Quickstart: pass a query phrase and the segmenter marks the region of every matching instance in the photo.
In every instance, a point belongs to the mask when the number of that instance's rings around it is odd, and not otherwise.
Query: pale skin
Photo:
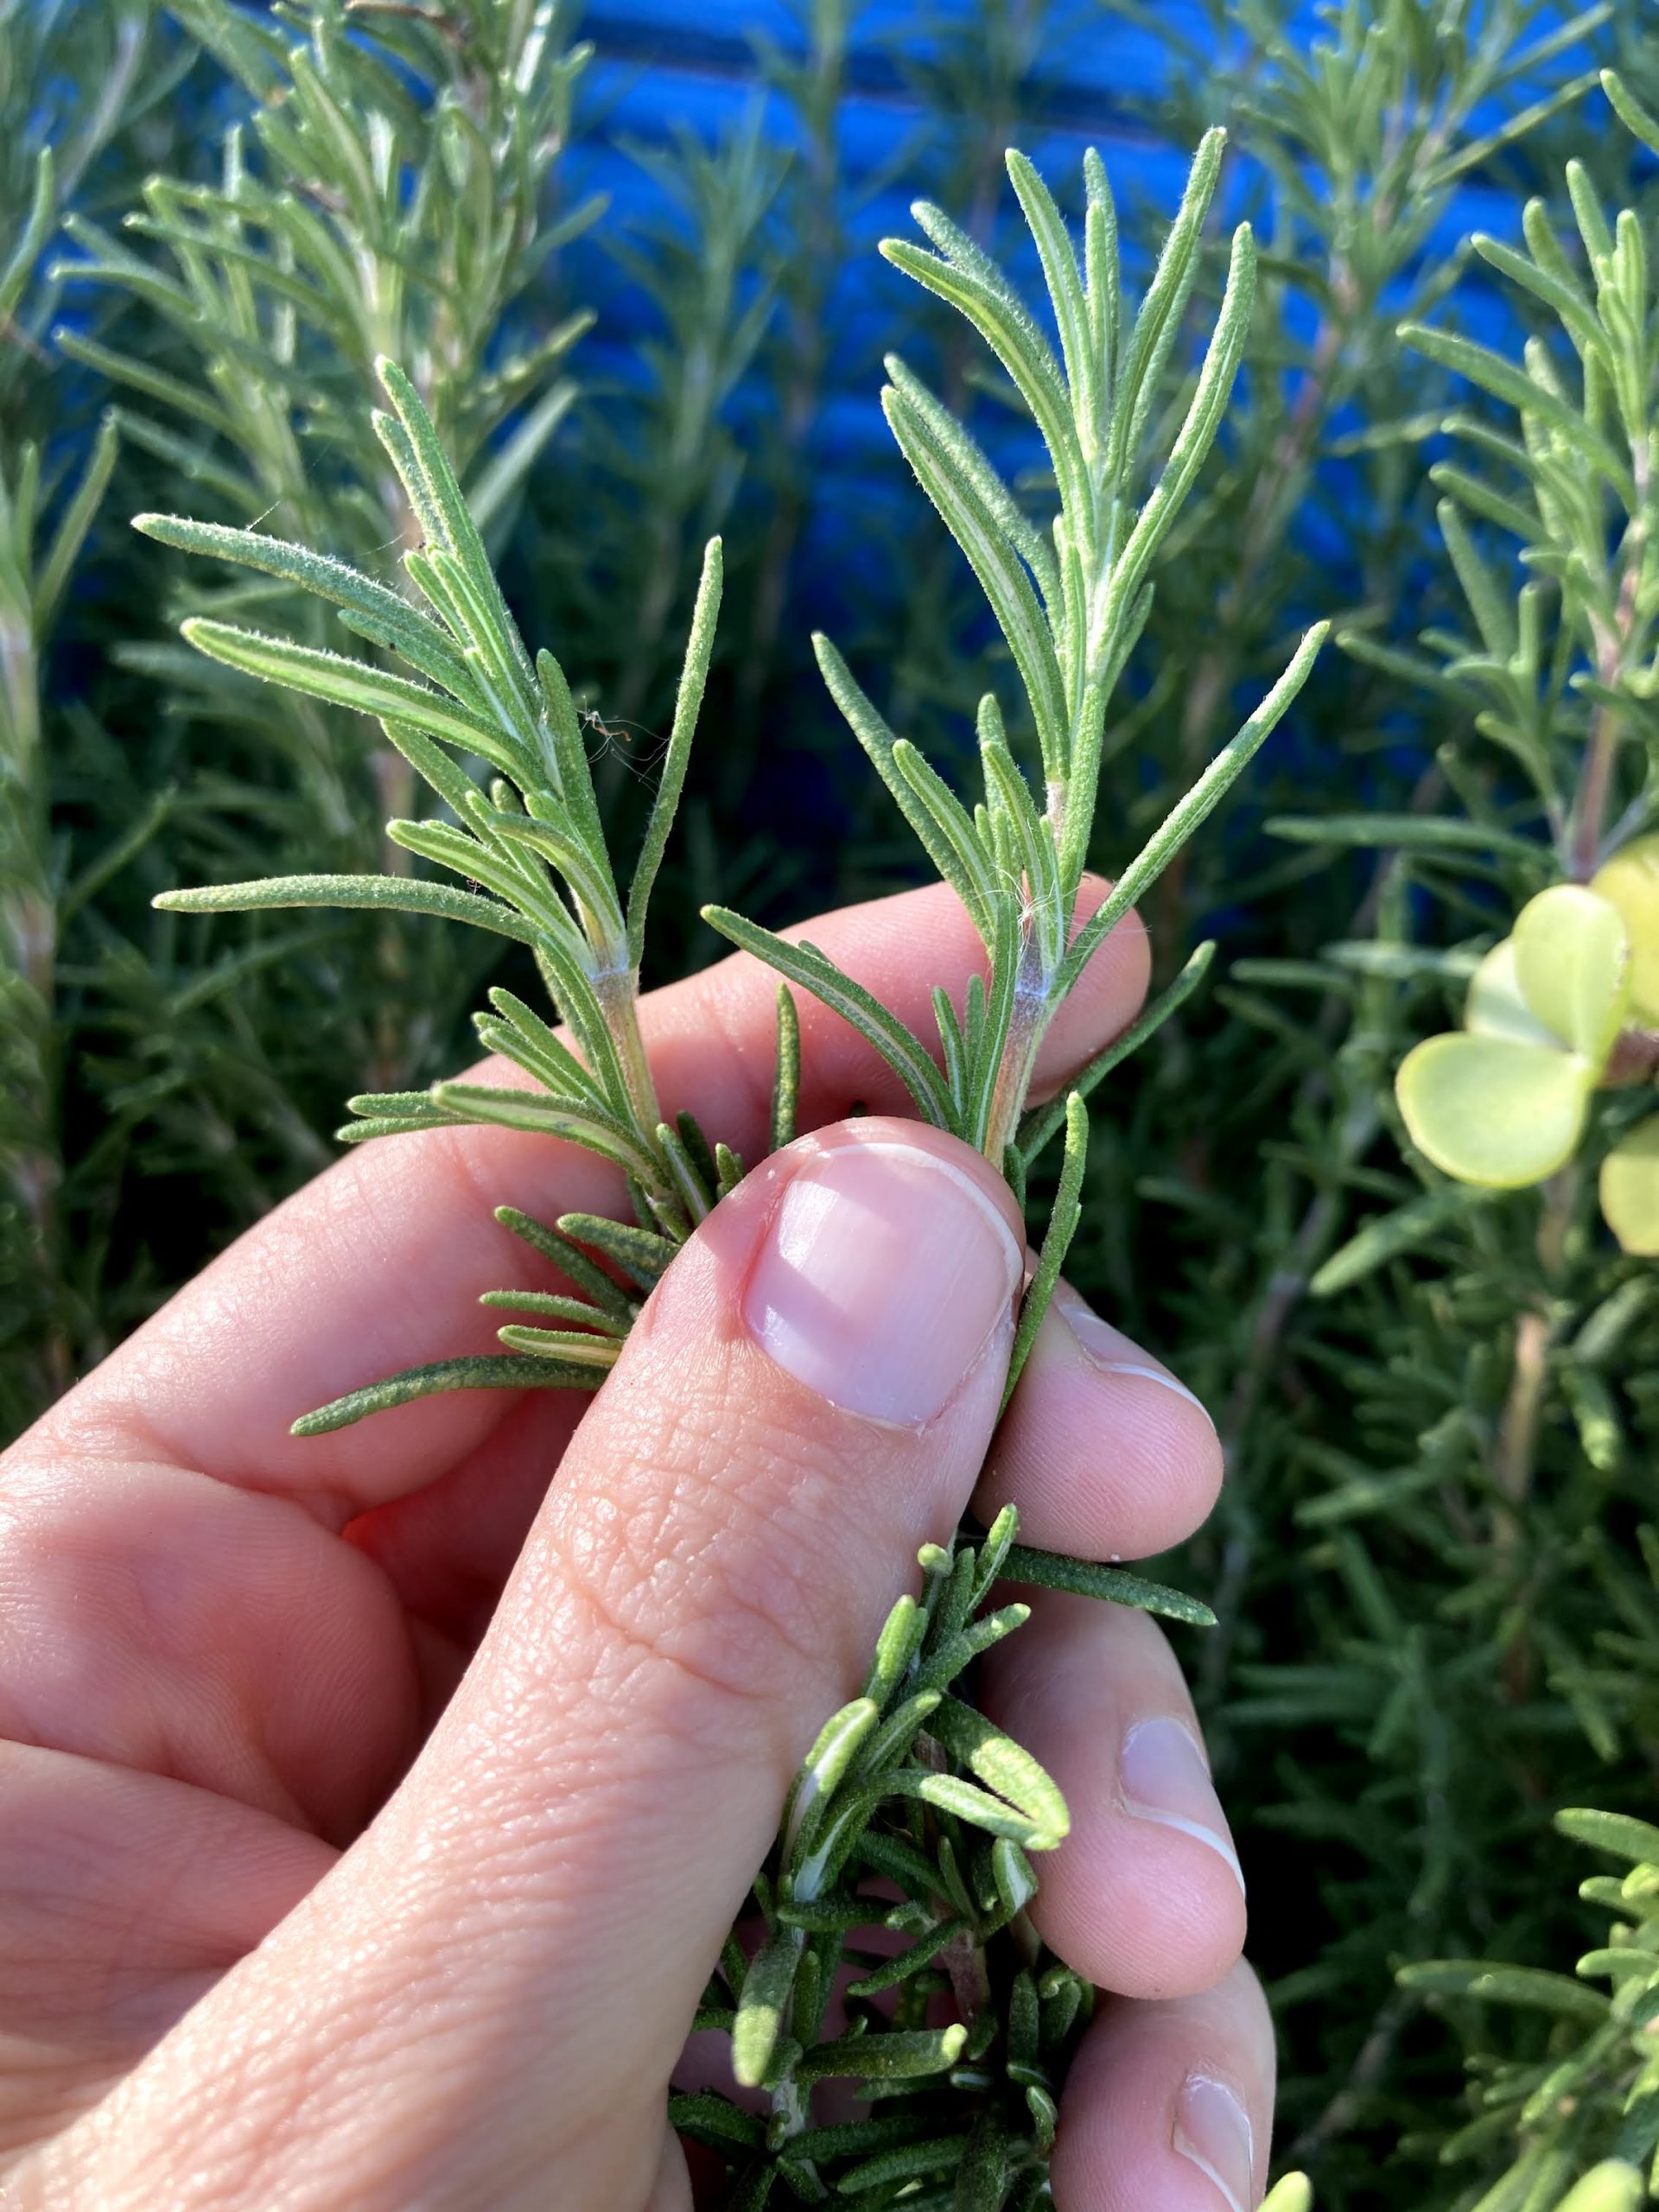
[[[967,1192],[995,1240],[1023,1233],[1000,1179],[957,1141],[899,1119],[904,1099],[850,1029],[804,1007],[803,1140],[723,1205],[670,1271],[600,1398],[474,1392],[414,1404],[320,1440],[289,1436],[295,1414],[391,1370],[492,1344],[484,1289],[555,1285],[490,1211],[622,1211],[603,1166],[547,1140],[501,1130],[442,1131],[362,1147],[246,1235],[0,1459],[0,2201],[27,2212],[393,2212],[394,2208],[688,2212],[692,2183],[664,2107],[696,1999],[769,1842],[791,1772],[826,1715],[854,1693],[886,1610],[915,1580],[916,1547],[1013,1500],[1027,1541],[1099,1558],[1154,1554],[1200,1524],[1221,1479],[1214,1428],[1150,1355],[1067,1306],[1052,1313],[989,1458],[1008,1315],[926,1420],[878,1421],[802,1380],[756,1337],[752,1286],[792,1179],[826,1175],[873,1139],[920,1190]],[[1273,2044],[1260,1992],[1242,1960],[1244,1899],[1196,1751],[1197,1722],[1171,1646],[1144,1616],[1039,1594],[1031,1622],[984,1666],[984,1702],[1055,1774],[1074,1813],[1034,1910],[1045,1940],[1107,1993],[1066,2089],[1052,2176],[1058,2212],[1228,2212],[1263,2189],[1273,2092]],[[646,1001],[644,1030],[662,1095],[753,1160],[764,1151],[775,982],[745,956]],[[920,1030],[933,980],[966,981],[976,947],[955,899],[936,889],[820,918],[804,931]],[[1144,937],[1132,918],[1104,944],[1045,1046],[1039,1085],[1050,1091],[1133,1015],[1147,982]],[[1137,1812],[1124,1746],[1138,1728],[1174,1778],[1173,1795]]]

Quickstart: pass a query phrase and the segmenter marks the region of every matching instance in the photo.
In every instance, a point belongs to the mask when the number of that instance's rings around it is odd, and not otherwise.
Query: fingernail
[[[919,1428],[949,1404],[996,1331],[1007,1326],[1023,1265],[1021,1252],[999,1209],[963,1170],[918,1146],[874,1141],[836,1146],[801,1166],[785,1190],[743,1301],[745,1319],[760,1344],[790,1374],[842,1408],[889,1425]]]
[[[1201,1401],[1185,1385],[1166,1371],[1135,1357],[1132,1341],[1085,1307],[1068,1302],[1058,1307],[1090,1360],[1104,1372],[1141,1378],[1156,1383],[1204,1411]]]
[[[1244,1885],[1237,1856],[1200,1750],[1190,1732],[1176,1719],[1158,1716],[1132,1726],[1124,1739],[1120,1756],[1119,1776],[1122,1807],[1131,1815],[1179,1831],[1205,1844],[1225,1861],[1243,1892]]]
[[[1187,2075],[1179,2094],[1173,2134],[1173,2148],[1207,2175],[1234,2212],[1249,2212],[1253,2201],[1253,2134],[1248,2114],[1237,2096],[1222,2083],[1200,2074]]]

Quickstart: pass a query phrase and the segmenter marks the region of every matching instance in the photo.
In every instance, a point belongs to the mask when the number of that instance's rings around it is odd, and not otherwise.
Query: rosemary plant
[[[1006,642],[1023,693],[1013,728],[990,694],[977,718],[984,795],[971,811],[878,713],[827,640],[817,650],[830,690],[940,874],[956,888],[984,942],[987,966],[960,1010],[937,992],[938,1054],[817,951],[716,908],[709,918],[781,973],[773,1142],[793,1136],[798,1048],[791,983],[841,1014],[901,1077],[923,1118],[976,1146],[1023,1192],[1028,1165],[1064,1129],[1059,1187],[1014,1338],[1010,1389],[1056,1284],[1078,1217],[1090,1090],[1191,992],[1208,951],[1052,1107],[1027,1104],[1039,1045],[1091,954],[1236,779],[1297,695],[1324,634],[1312,631],[1264,701],[1085,918],[1079,912],[1109,698],[1147,617],[1154,560],[1218,432],[1244,340],[1255,270],[1249,229],[1235,235],[1230,283],[1182,420],[1160,460],[1150,446],[1161,375],[1177,344],[1223,152],[1219,131],[1201,144],[1154,277],[1133,315],[1122,298],[1115,210],[1101,162],[1090,155],[1081,255],[1034,168],[1015,152],[1007,164],[1045,272],[1058,353],[994,263],[936,207],[915,209],[931,250],[892,241],[888,258],[957,309],[990,348],[1049,451],[1058,504],[1046,527],[1033,520],[950,411],[895,358],[884,403],[897,442],[973,569]],[[467,1121],[499,1122],[580,1141],[625,1170],[634,1219],[501,1217],[562,1268],[578,1295],[492,1294],[535,1317],[504,1325],[502,1354],[412,1370],[301,1418],[301,1433],[330,1428],[425,1393],[455,1387],[594,1387],[611,1365],[644,1293],[745,1166],[689,1117],[663,1121],[641,1044],[635,1000],[649,903],[679,796],[707,677],[721,586],[720,543],[709,545],[660,780],[626,898],[620,893],[570,688],[556,660],[525,651],[442,441],[409,376],[379,365],[391,409],[374,422],[421,540],[402,563],[424,607],[327,556],[259,533],[154,515],[138,518],[148,536],[302,588],[410,674],[213,619],[186,624],[196,649],[247,675],[376,719],[442,810],[389,823],[391,842],[461,881],[407,874],[307,875],[166,893],[163,907],[202,913],[303,905],[372,906],[465,919],[529,946],[564,1033],[511,992],[494,990],[477,1029],[530,1083],[454,1082],[353,1099],[354,1138]],[[987,1535],[923,1554],[924,1595],[894,1609],[860,1698],[828,1722],[791,1796],[774,1859],[755,1884],[766,1936],[753,1957],[729,1944],[700,2018],[730,2030],[738,2081],[769,2095],[767,2120],[712,2094],[677,2101],[675,2120],[728,2158],[737,2204],[760,2206],[779,2180],[802,2195],[969,2207],[1032,2206],[1043,2196],[1057,2094],[1090,1993],[1039,1948],[1022,1916],[1036,1886],[1030,1859],[1066,1833],[1065,1804],[1036,1764],[951,1691],[978,1652],[1021,1624],[1023,1605],[987,1606],[1000,1580],[1071,1589],[1199,1622],[1208,1609],[1121,1571],[1021,1548],[1009,1513]],[[878,2117],[816,2128],[811,2089],[837,2075],[863,2084]],[[826,2038],[823,2012],[840,1964],[860,1962],[851,2030]],[[860,1958],[855,1933],[879,1916],[914,1939],[897,1961]],[[878,1909],[858,1886],[872,1874],[899,1884],[903,1903]],[[954,1993],[956,2023],[925,2024],[940,1989]]]

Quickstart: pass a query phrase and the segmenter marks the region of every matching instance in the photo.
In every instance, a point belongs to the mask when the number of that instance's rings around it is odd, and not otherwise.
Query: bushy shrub
[[[1218,1624],[1189,1643],[1218,1769],[1250,1878],[1255,1949],[1285,2037],[1285,2146],[1321,2203],[1587,2211],[1637,2202],[1659,2136],[1644,2037],[1652,1954],[1650,1812],[1659,1719],[1659,1300],[1643,1254],[1643,882],[1630,849],[1650,827],[1658,613],[1650,461],[1658,365],[1651,111],[1659,59],[1637,2],[1390,0],[1293,19],[1271,0],[1070,10],[990,0],[882,47],[840,0],[814,0],[788,48],[759,46],[766,112],[634,144],[618,126],[619,83],[585,67],[574,16],[518,0],[66,0],[0,10],[0,1409],[16,1428],[236,1230],[328,1158],[340,1101],[417,1091],[459,1065],[488,987],[536,986],[523,950],[378,908],[243,920],[154,911],[174,884],[379,871],[425,880],[378,825],[416,811],[402,757],[359,711],[252,682],[176,639],[177,620],[235,622],[387,666],[373,623],[342,634],[297,577],[207,568],[127,528],[143,510],[251,524],[390,578],[412,508],[368,426],[374,361],[407,371],[463,488],[521,627],[556,640],[618,849],[644,830],[707,538],[726,547],[726,618],[657,888],[655,941],[696,963],[714,949],[702,909],[715,896],[766,924],[906,880],[904,828],[819,685],[806,640],[819,626],[883,716],[960,787],[982,693],[1016,695],[1014,668],[972,574],[849,404],[895,349],[1046,518],[1045,453],[1011,394],[944,307],[861,271],[887,199],[923,188],[1007,260],[1028,296],[1041,283],[1004,185],[1007,149],[1024,143],[1080,228],[1082,122],[1106,124],[1131,288],[1143,293],[1173,209],[1175,160],[1219,123],[1230,134],[1185,319],[1149,387],[1147,449],[1161,456],[1186,418],[1226,272],[1226,234],[1243,215],[1260,247],[1255,310],[1230,414],[1149,579],[1154,588],[1103,731],[1094,859],[1120,868],[1198,777],[1317,618],[1338,634],[1281,728],[1144,903],[1161,982],[1216,938],[1212,969],[1101,1095],[1069,1266],[1075,1278],[1156,1348],[1217,1412],[1231,1477],[1211,1529],[1156,1572],[1211,1603]],[[1542,1031],[1517,1093],[1395,1078],[1421,1041],[1465,1020],[1470,982],[1533,898],[1626,866],[1592,893],[1621,919],[1601,999],[1582,969],[1508,1001]],[[1523,1124],[1560,1091],[1560,1142],[1494,1174],[1479,1142],[1507,1098]],[[902,96],[921,125],[891,173],[873,158],[860,101]],[[1141,58],[1097,118],[1102,52]],[[1583,1882],[1586,1845],[1624,1855]]]

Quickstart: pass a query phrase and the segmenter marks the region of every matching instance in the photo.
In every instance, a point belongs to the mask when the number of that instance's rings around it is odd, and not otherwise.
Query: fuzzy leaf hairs
[[[1241,772],[1300,690],[1325,633],[1312,630],[1267,696],[1077,928],[1109,701],[1147,618],[1154,559],[1218,431],[1241,353],[1255,276],[1249,227],[1234,235],[1226,293],[1168,452],[1153,453],[1222,158],[1217,130],[1205,137],[1146,300],[1130,315],[1122,296],[1114,207],[1099,157],[1088,156],[1082,254],[1032,164],[1011,153],[1007,168],[1042,264],[1059,354],[997,265],[937,208],[915,210],[933,250],[890,242],[888,257],[959,310],[991,349],[1049,449],[1058,509],[1041,528],[945,407],[896,359],[884,401],[895,438],[984,588],[1022,693],[1013,722],[988,694],[977,716],[984,795],[970,809],[882,718],[827,639],[817,644],[826,683],[935,867],[972,916],[988,958],[960,1010],[936,988],[937,1046],[921,1040],[822,954],[718,907],[709,918],[781,974],[772,1145],[793,1139],[800,1043],[791,986],[810,992],[854,1026],[899,1076],[923,1118],[975,1144],[1024,1192],[1027,1166],[1064,1131],[1059,1185],[1014,1337],[1010,1391],[1054,1290],[1080,1216],[1090,1093],[1198,984],[1213,948],[1202,945],[1169,988],[1049,1107],[1027,1108],[1042,1037],[1092,954]],[[625,900],[606,839],[569,684],[550,653],[528,654],[421,399],[396,365],[380,364],[390,410],[374,418],[423,539],[404,560],[410,598],[321,555],[253,532],[146,515],[137,527],[168,543],[277,576],[320,595],[385,658],[377,665],[216,621],[185,626],[198,649],[249,675],[376,719],[433,795],[432,812],[389,825],[391,841],[447,875],[301,876],[168,893],[159,904],[204,914],[277,906],[389,906],[468,921],[528,946],[563,1030],[504,988],[476,1018],[480,1040],[531,1077],[529,1089],[457,1083],[353,1099],[347,1139],[478,1121],[542,1131],[582,1144],[624,1169],[633,1219],[497,1217],[567,1277],[570,1294],[500,1292],[502,1353],[410,1370],[301,1418],[307,1434],[452,1388],[598,1387],[652,1286],[746,1164],[688,1116],[663,1121],[640,1039],[637,990],[648,901],[679,798],[712,652],[721,577],[719,542],[708,548],[662,779]],[[921,1594],[893,1608],[859,1697],[828,1721],[797,1780],[745,1927],[727,1943],[696,2023],[728,2034],[736,2081],[765,2098],[765,2113],[712,2091],[672,2100],[673,2123],[724,2161],[734,2204],[755,2212],[781,2189],[798,2200],[1024,2212],[1045,2200],[1058,2095],[1094,1993],[1039,1943],[1027,1917],[1038,1856],[1065,1836],[1070,1815],[1052,1778],[973,1707],[974,1662],[1027,1619],[1025,1605],[997,1602],[1009,1582],[1069,1590],[1204,1625],[1205,1605],[1121,1569],[1022,1547],[1012,1508],[991,1529],[923,1548]],[[814,2090],[832,2079],[851,2083],[868,2118],[817,2125]]]

